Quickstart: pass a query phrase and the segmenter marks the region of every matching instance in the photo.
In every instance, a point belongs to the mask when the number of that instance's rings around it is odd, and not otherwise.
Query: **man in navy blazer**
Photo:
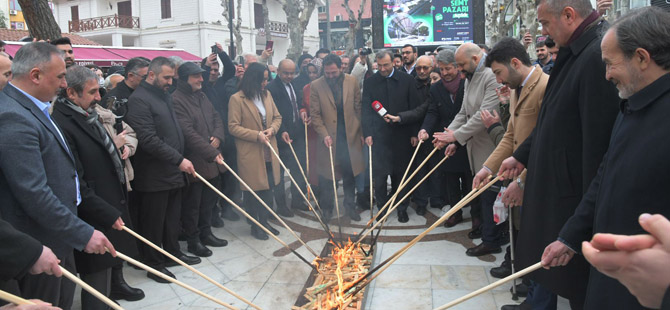
[[[16,52],[12,69],[14,73],[13,81],[0,92],[0,178],[0,211],[2,218],[13,225],[16,229],[29,235],[51,249],[61,261],[62,266],[74,272],[73,249],[92,253],[105,254],[107,247],[114,256],[114,248],[105,235],[78,217],[78,205],[80,214],[90,216],[92,224],[120,229],[123,223],[118,216],[109,212],[108,205],[103,203],[85,187],[80,187],[75,161],[61,132],[48,115],[49,104],[59,89],[66,86],[65,76],[66,70],[62,54],[53,46],[46,43],[29,43]],[[61,282],[61,278],[42,274],[38,275],[26,275],[18,280],[20,295],[26,298],[37,298],[69,310],[74,294],[74,284],[68,281]]]

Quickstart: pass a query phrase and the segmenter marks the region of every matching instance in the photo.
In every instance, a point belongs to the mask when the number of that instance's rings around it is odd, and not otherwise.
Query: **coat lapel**
[[[32,100],[27,97],[22,93],[20,91],[16,90],[14,86],[10,84],[6,88],[6,94],[14,99],[25,108],[31,112],[51,133],[56,139],[61,147],[72,161],[74,163],[74,159],[68,148],[65,144],[64,137],[61,140],[61,136],[56,129],[53,124],[46,116],[43,112],[39,110]]]
[[[262,124],[262,120],[259,111],[251,99],[247,98],[247,97],[243,95],[241,96],[243,100],[243,101],[252,114],[254,119],[259,127],[260,128],[265,129]],[[266,116],[267,114],[267,109],[266,111]]]
[[[57,109],[62,113],[72,119],[80,128],[84,132],[88,135],[97,143],[105,149],[106,147],[101,139],[101,138],[97,132],[94,132],[92,125],[88,124],[82,115],[78,115],[73,111],[69,108],[59,104],[55,105],[55,109]]]
[[[530,94],[534,88],[537,84],[543,72],[539,65],[536,65],[535,71],[532,74],[526,84],[522,89],[521,93],[518,100],[517,99],[514,108],[514,112],[517,112],[520,108],[521,104]]]

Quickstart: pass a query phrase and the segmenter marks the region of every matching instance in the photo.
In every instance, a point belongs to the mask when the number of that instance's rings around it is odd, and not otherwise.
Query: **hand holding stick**
[[[0,300],[4,300],[4,301],[18,305],[37,305],[33,302],[7,292],[0,290]]]

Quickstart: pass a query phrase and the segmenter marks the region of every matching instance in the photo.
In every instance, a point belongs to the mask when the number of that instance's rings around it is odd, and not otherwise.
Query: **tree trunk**
[[[272,37],[270,29],[269,11],[267,5],[267,0],[262,0],[263,14],[263,27],[265,31],[265,35],[266,41],[272,41]],[[273,65],[272,61],[272,57],[269,57],[267,63],[269,65]]]
[[[522,23],[527,27],[527,31],[529,31],[533,39],[533,41],[529,47],[528,47],[527,51],[532,59],[536,58],[535,47],[536,40],[535,39],[540,32],[539,28],[539,24],[537,20],[537,12],[533,1],[523,0],[519,4],[519,11],[521,11]]]
[[[349,5],[349,0],[344,0],[344,3],[342,5],[346,10],[349,17],[349,25],[347,37],[346,55],[351,57],[354,53],[356,34],[360,31],[362,24],[362,19],[367,1],[368,0],[362,0],[357,14],[355,14]]]
[[[18,0],[19,3],[22,9],[23,14],[31,36],[38,40],[54,40],[60,38],[62,35],[59,27],[46,0]]]
[[[236,12],[232,15],[234,16],[233,25],[233,33],[235,40],[235,47],[237,55],[242,55],[243,49],[241,45],[243,38],[240,31],[241,23],[242,21],[240,16],[241,8],[241,0],[237,0],[237,5]],[[222,15],[228,24],[232,21],[229,20],[228,1],[234,1],[232,0],[221,0],[221,5],[223,9]]]
[[[495,0],[493,3],[487,4],[486,24],[490,37],[490,42],[491,46],[495,45],[501,38],[506,36],[516,21],[520,14],[519,8],[512,6],[512,0],[506,0],[502,6],[502,8],[499,0]],[[506,19],[506,14],[508,9],[512,9],[514,13],[508,21]]]
[[[304,45],[304,33],[317,3],[313,0],[279,0],[286,15],[289,32],[289,36],[290,44],[287,55],[287,58],[291,59],[296,62],[302,53]]]

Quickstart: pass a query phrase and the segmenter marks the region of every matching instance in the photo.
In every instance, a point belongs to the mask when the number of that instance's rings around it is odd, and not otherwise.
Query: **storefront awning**
[[[82,46],[74,45],[73,49],[76,63],[83,66],[93,64],[100,67],[121,66],[125,66],[128,60],[134,57],[144,57],[151,59],[160,56],[168,57],[173,56],[179,56],[185,61],[198,62],[202,59],[197,56],[180,49],[154,49],[136,48],[106,47]],[[24,43],[14,42],[6,42],[5,51],[13,57]]]

